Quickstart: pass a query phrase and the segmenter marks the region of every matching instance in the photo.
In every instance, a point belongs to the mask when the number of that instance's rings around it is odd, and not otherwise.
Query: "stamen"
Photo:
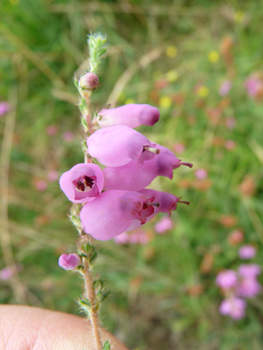
[[[184,165],[189,167],[192,168],[193,166],[193,164],[192,163],[184,162],[179,161],[179,162],[180,165]]]
[[[190,202],[188,201],[180,201],[180,200],[176,202],[185,204],[190,205]]]
[[[76,184],[76,188],[81,191],[84,192],[85,190],[85,186],[83,182],[82,183],[81,179],[78,179],[77,183]]]
[[[95,180],[90,177],[89,177],[85,175],[81,177],[80,177],[75,184],[77,190],[84,192],[89,190],[93,187]]]

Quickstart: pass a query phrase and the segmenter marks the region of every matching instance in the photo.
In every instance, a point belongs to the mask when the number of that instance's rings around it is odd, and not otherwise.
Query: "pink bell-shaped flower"
[[[148,217],[154,213],[154,209],[152,203],[153,199],[146,196],[140,193],[131,191],[122,191],[110,190],[104,192],[99,196],[93,200],[85,204],[80,213],[80,219],[85,233],[89,234],[99,240],[108,240],[124,232],[135,222],[140,226],[146,222]]]
[[[167,213],[171,216],[171,212],[177,208],[177,202],[189,204],[189,202],[183,202],[179,200],[181,199],[177,197],[172,194],[164,192],[157,191],[149,189],[145,189],[138,192],[142,194],[151,200],[152,205],[154,209],[154,212],[149,216],[147,218],[146,222],[147,222],[153,218],[158,212]],[[140,227],[142,223],[138,223],[137,221],[131,224],[131,226],[125,231],[131,231]]]
[[[143,125],[153,126],[159,120],[160,116],[159,110],[157,108],[147,104],[129,104],[115,108],[106,109],[102,109],[98,114],[97,121],[101,128],[112,126],[121,125],[125,125],[134,128]]]
[[[76,203],[84,203],[93,199],[99,195],[103,188],[104,180],[103,173],[99,166],[95,164],[86,163],[82,163],[76,165],[68,171],[63,174],[60,178],[60,186],[62,190],[71,202]]]
[[[142,166],[138,168],[137,162],[132,160],[127,164],[117,167],[107,167],[103,170],[104,176],[104,189],[118,189],[123,190],[138,191],[143,189],[149,185],[157,176],[164,176],[173,179],[173,169],[175,169],[182,165],[186,165],[192,167],[192,163],[183,163],[176,157],[172,151],[163,146],[156,144],[156,148],[158,149],[158,153],[151,159],[145,162]]]
[[[76,254],[62,254],[59,258],[58,265],[59,263],[59,266],[66,270],[73,270],[77,268],[81,263],[81,261],[80,257]]]
[[[179,198],[174,195],[170,193],[162,192],[150,189],[145,189],[138,192],[141,193],[145,196],[149,198],[153,198],[153,203],[158,204],[154,206],[154,215],[153,215],[148,219],[150,219],[159,212],[166,213],[168,213],[170,217],[171,216],[171,212],[177,209],[177,203],[184,203],[189,205],[189,202],[180,201],[180,198]]]
[[[100,163],[106,166],[115,167],[121,166],[126,164],[133,160],[141,167],[145,161],[153,158],[156,155],[148,149],[151,148],[156,148],[154,144],[149,141],[144,135],[125,125],[120,125],[104,128],[98,130],[87,139],[88,152],[92,157],[97,158]]]
[[[217,275],[216,279],[216,283],[217,285],[225,290],[228,290],[236,287],[238,282],[237,274],[235,271],[228,269],[229,270],[222,271]]]
[[[245,300],[233,296],[231,297],[223,300],[221,304],[219,309],[220,313],[224,315],[228,315],[235,320],[243,318],[245,316],[246,302]]]

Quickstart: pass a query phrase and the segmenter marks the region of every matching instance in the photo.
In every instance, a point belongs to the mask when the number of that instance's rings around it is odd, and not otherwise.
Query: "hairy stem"
[[[83,258],[83,263],[84,269],[83,274],[85,286],[85,295],[86,297],[89,301],[91,305],[89,317],[93,329],[93,333],[95,341],[96,346],[96,350],[102,350],[102,346],[100,333],[99,328],[100,328],[98,316],[97,307],[95,300],[95,292],[93,286],[93,279],[92,272],[90,268],[90,266],[86,258]]]

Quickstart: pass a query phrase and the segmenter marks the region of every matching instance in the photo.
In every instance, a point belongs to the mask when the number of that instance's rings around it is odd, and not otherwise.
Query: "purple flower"
[[[257,264],[243,264],[239,266],[238,272],[242,277],[253,278],[254,278],[261,273],[261,267]]]
[[[99,83],[99,79],[97,75],[93,73],[89,72],[87,73],[86,73],[82,76],[81,77],[79,81],[79,86],[84,90],[92,90],[98,87]]]
[[[123,232],[123,233],[115,237],[114,238],[115,243],[118,244],[125,244],[129,243],[129,236],[127,232]]]
[[[261,290],[261,286],[255,277],[242,277],[239,282],[237,290],[237,295],[241,297],[248,298],[250,298],[256,296]]]
[[[58,179],[58,175],[59,176],[57,171],[55,170],[53,170],[49,172],[47,177],[49,181],[56,181]]]
[[[129,239],[129,243],[134,244],[146,245],[149,241],[149,237],[147,235],[144,231],[139,229],[134,232],[130,234]]]
[[[72,132],[68,131],[63,134],[63,139],[67,142],[69,142],[73,140],[74,138],[74,134]]]
[[[255,257],[256,253],[256,251],[255,247],[254,247],[250,245],[245,245],[247,246],[242,246],[239,250],[239,257],[242,259],[250,259],[254,257]]]
[[[9,103],[5,102],[0,102],[0,116],[1,116],[7,113],[10,109],[10,107]]]
[[[157,108],[147,104],[129,104],[115,108],[107,109],[102,109],[98,114],[97,121],[101,128],[106,127],[120,125],[125,125],[134,128],[143,125],[153,126],[159,120],[160,116],[159,110]]]
[[[220,87],[219,92],[220,95],[222,96],[226,96],[229,92],[232,87],[232,85],[231,81],[225,80],[227,81],[224,81]]]
[[[103,188],[104,181],[103,177],[103,173],[99,166],[95,164],[86,163],[82,163],[76,165],[68,171],[63,174],[60,178],[60,186],[62,190],[68,198],[68,199],[74,203],[84,203],[90,200],[99,195]]]
[[[58,262],[59,266],[66,270],[73,270],[77,268],[81,263],[81,261],[80,257],[76,254],[64,254],[59,257],[59,261]]]
[[[245,315],[246,301],[242,299],[233,296],[228,299],[223,300],[221,304],[219,309],[220,313],[224,315],[228,315],[234,319],[235,320],[243,318]]]
[[[11,267],[6,267],[0,270],[0,280],[8,280],[14,275],[14,271],[13,270]]]
[[[220,287],[226,290],[231,289],[236,287],[238,280],[236,272],[232,270],[226,270],[219,273],[216,278],[216,284]]]
[[[203,179],[207,178],[207,171],[205,169],[199,168],[201,169],[197,169],[195,172],[195,176],[199,179],[203,180]]]
[[[162,234],[172,229],[173,227],[173,221],[168,217],[164,217],[159,221],[158,221],[154,228],[157,233]]]
[[[253,75],[245,81],[245,86],[247,90],[248,95],[251,97],[256,97],[258,93],[258,92],[262,87],[262,83],[260,79],[255,75]]]
[[[184,202],[180,201],[180,199],[172,194],[164,192],[157,191],[149,189],[145,189],[138,192],[142,194],[148,198],[150,198],[153,206],[153,210],[152,214],[147,217],[146,222],[147,222],[153,218],[158,212],[167,213],[171,216],[171,212],[177,208],[177,202],[189,204],[189,202]],[[127,230],[127,231],[131,231],[140,227],[141,226],[139,222],[138,221],[134,221]]]
[[[153,214],[148,220],[150,219],[159,212],[166,213],[168,213],[170,217],[172,211],[176,210],[178,201],[179,202],[189,204],[189,202],[183,202],[179,200],[181,199],[172,194],[164,192],[162,192],[150,189],[145,189],[138,192],[141,193],[147,197],[149,198],[153,198],[153,203],[157,203],[157,204],[154,208],[154,212]]]
[[[156,148],[160,151],[154,157],[146,162],[140,167],[138,168],[137,162],[132,160],[129,163],[119,167],[107,167],[103,170],[104,174],[104,189],[118,189],[136,191],[142,190],[150,184],[155,177],[160,176],[164,176],[173,179],[173,169],[175,169],[182,165],[186,165],[192,167],[192,163],[182,163],[174,154],[174,153],[165,147],[156,144]]]
[[[140,193],[131,191],[124,191],[111,190],[103,192],[100,196],[85,204],[80,213],[80,217],[83,228],[86,233],[92,235],[95,239],[104,240],[108,240],[128,230],[132,225],[139,226],[143,225],[148,220],[146,219],[154,213],[154,208],[152,204],[153,198],[148,197]]]
[[[100,163],[106,166],[115,167],[124,165],[133,160],[137,162],[138,166],[142,166],[144,162],[153,158],[156,155],[148,149],[151,148],[156,148],[154,144],[149,141],[146,137],[128,126],[122,125],[104,128],[98,130],[87,139],[88,153],[93,157],[97,158]]]

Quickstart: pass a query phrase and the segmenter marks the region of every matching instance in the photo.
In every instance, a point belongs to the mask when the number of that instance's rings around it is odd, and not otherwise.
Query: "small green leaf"
[[[107,339],[103,346],[103,350],[111,350],[111,348],[110,344],[108,340]]]

